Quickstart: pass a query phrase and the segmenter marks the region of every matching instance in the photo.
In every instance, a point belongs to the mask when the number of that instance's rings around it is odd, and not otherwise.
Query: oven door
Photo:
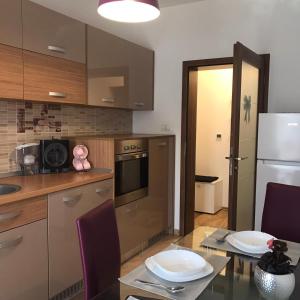
[[[138,153],[124,154],[116,155],[115,168],[115,206],[117,207],[144,197],[148,194],[148,152],[140,152]]]

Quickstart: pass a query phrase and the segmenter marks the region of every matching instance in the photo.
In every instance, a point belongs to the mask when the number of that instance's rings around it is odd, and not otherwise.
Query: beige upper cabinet
[[[92,105],[112,107],[127,108],[135,110],[153,110],[153,95],[154,53],[153,51],[137,45],[108,33],[98,29],[88,26],[87,64],[88,66],[88,104]]]
[[[0,43],[20,48],[22,47],[22,25],[21,0],[0,0]]]
[[[154,51],[140,46],[135,44],[130,44],[130,62],[129,85],[129,89],[130,107],[134,110],[153,110],[154,108],[153,100],[154,88]]]
[[[62,58],[82,63],[86,63],[85,40],[85,24],[39,5],[27,0],[23,0],[22,3],[23,27],[23,48],[27,50]]]
[[[87,45],[87,57],[88,79],[88,104],[91,105],[112,107],[125,108],[129,108],[129,87],[128,83],[129,77],[129,54],[130,50],[128,42],[115,36],[98,29],[88,26],[87,35],[88,44]]]

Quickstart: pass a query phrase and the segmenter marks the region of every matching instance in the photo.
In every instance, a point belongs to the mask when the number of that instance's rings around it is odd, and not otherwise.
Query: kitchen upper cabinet
[[[130,48],[128,42],[115,36],[98,29],[88,26],[87,35],[88,44],[87,49],[88,86],[88,104],[91,105],[112,107],[125,108],[129,108],[129,74],[130,70],[129,57]]]
[[[22,47],[22,17],[21,0],[0,0],[0,43],[20,48]]]
[[[42,220],[0,233],[0,264],[1,268],[0,277],[0,300],[31,300],[35,299],[44,300],[48,300],[48,261],[47,238],[47,220]]]
[[[131,108],[134,110],[154,110],[153,96],[154,98],[154,51],[131,43],[130,58],[129,88],[130,109]]]
[[[23,50],[24,68],[24,100],[55,102],[78,104],[86,104],[86,69],[84,64],[63,59],[57,58],[42,54],[32,52]]]
[[[58,294],[68,288],[81,281],[83,278],[78,236],[76,225],[76,219],[90,210],[96,207],[105,201],[113,198],[113,180],[106,180],[99,182],[90,184],[51,194],[48,197],[48,232],[49,254],[49,294],[50,298]]]
[[[22,14],[23,18],[23,48],[32,51],[57,57],[63,58],[82,63],[86,63],[86,54],[85,50],[86,46],[85,33],[85,24],[39,5],[27,0],[23,0]]]
[[[11,99],[23,99],[23,69],[22,50],[18,48],[13,47],[1,44],[0,45],[0,98]]]
[[[108,33],[98,29],[88,26],[87,64],[88,66],[88,104],[92,105],[123,108],[127,108],[135,110],[153,110],[153,91],[154,61],[154,53],[153,51],[137,45]]]

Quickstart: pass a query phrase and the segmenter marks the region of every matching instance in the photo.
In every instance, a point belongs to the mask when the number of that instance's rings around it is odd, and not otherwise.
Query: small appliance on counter
[[[55,173],[66,172],[70,170],[69,155],[69,140],[64,140],[53,139],[49,140],[40,140],[40,173],[46,174],[49,173]]]
[[[23,144],[16,147],[16,163],[20,165],[21,173],[23,176],[38,174],[39,172],[39,144],[37,143],[29,143],[27,144]]]

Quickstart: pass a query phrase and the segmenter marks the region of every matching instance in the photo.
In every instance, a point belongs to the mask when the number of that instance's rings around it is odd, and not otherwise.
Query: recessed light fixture
[[[159,6],[157,0],[99,0],[98,9],[98,14],[105,18],[115,21],[122,22],[133,23],[146,22],[151,21],[157,18],[160,14]]]

